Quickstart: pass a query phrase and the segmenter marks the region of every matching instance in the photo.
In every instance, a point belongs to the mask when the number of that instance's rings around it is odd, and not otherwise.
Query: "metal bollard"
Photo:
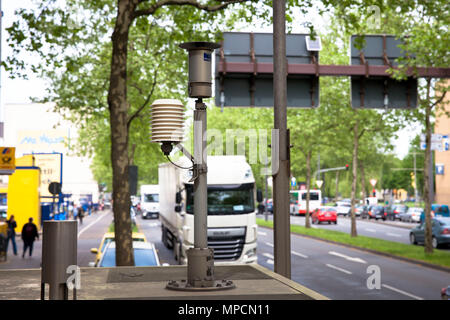
[[[44,221],[43,225],[42,260],[41,285],[41,300],[45,300],[45,283],[49,283],[49,300],[68,300],[68,288],[66,283],[69,276],[67,273],[67,268],[72,265],[77,265],[77,221],[68,220],[70,221]],[[75,287],[74,290],[74,300],[76,295]]]

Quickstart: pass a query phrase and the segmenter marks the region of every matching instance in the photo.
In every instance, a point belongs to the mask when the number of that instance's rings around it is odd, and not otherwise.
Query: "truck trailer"
[[[256,201],[262,201],[262,192],[255,190],[255,180],[250,166],[246,161],[245,156],[209,156],[207,160],[208,170],[207,174],[208,194],[207,236],[208,242],[208,247],[214,249],[214,259],[216,264],[249,263],[257,263],[256,251],[257,247]],[[181,264],[187,264],[186,251],[194,246],[194,187],[192,179],[192,170],[182,169],[193,165],[186,157],[182,157],[176,162],[176,166],[170,163],[159,164],[160,210],[160,218],[162,229],[162,241],[167,248],[173,249],[175,259]]]

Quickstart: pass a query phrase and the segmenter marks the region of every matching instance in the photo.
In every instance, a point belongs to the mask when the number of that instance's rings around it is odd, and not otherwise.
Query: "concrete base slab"
[[[187,266],[142,267],[81,268],[81,286],[77,291],[77,300],[96,300],[127,299],[139,300],[143,299],[156,300],[323,300],[327,298],[313,291],[258,265],[238,265],[214,266],[216,280],[232,280],[236,288],[223,291],[190,292],[170,290],[166,288],[167,283],[172,280],[180,281],[187,278]],[[41,269],[30,269],[26,270],[0,270],[0,300],[18,299],[23,300],[39,300],[41,292]],[[48,285],[45,292],[48,299]],[[69,291],[69,300],[73,293]]]

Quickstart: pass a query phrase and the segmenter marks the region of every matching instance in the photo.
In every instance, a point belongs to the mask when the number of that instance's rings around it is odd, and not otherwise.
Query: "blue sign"
[[[442,136],[443,142],[443,151],[449,151],[450,148],[449,147],[450,144],[449,137],[448,135],[444,135]]]
[[[436,164],[436,175],[444,175],[444,164]]]
[[[296,187],[297,183],[295,178],[292,178],[291,181],[291,185],[292,187]]]

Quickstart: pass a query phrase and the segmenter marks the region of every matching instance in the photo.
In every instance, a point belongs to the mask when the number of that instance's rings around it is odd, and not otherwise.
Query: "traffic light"
[[[345,170],[348,171],[349,169],[349,164],[346,164],[345,166]]]

